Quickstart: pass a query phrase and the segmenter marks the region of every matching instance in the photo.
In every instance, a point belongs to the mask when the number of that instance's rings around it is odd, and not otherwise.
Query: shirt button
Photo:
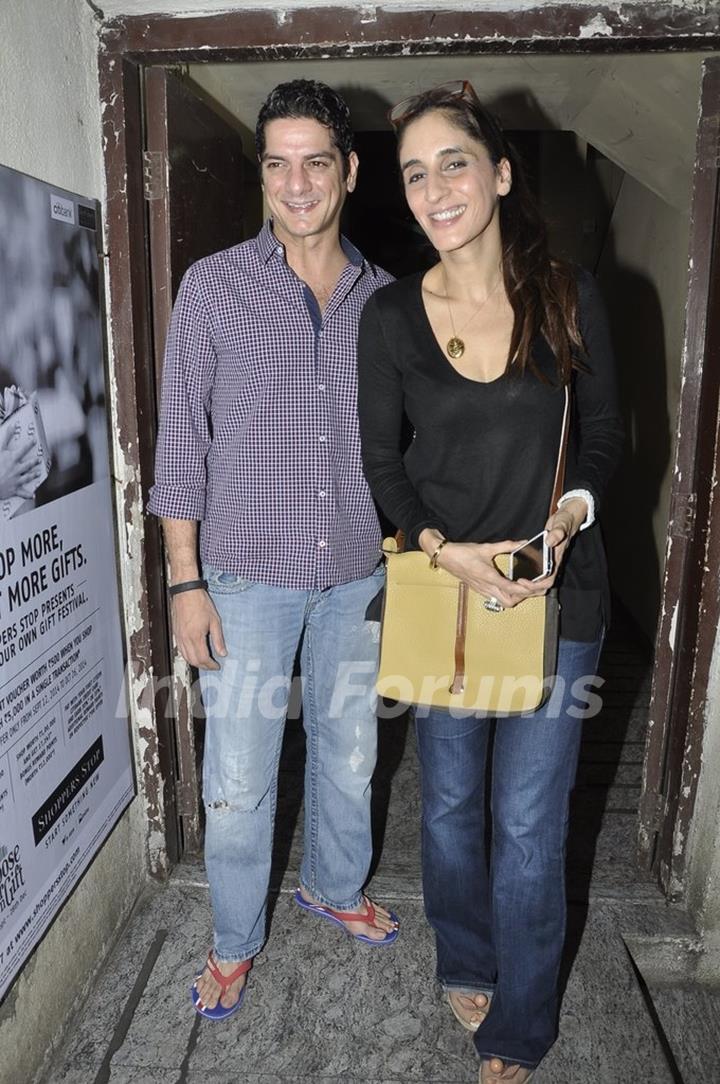
[[[320,540],[318,544],[321,549],[326,547],[327,543],[326,540]]]
[[[324,392],[325,390],[325,384],[319,384],[317,390],[320,392]]]
[[[326,442],[326,436],[324,435],[320,435],[319,437],[319,441],[322,443]]]
[[[322,490],[320,491],[319,492],[319,497],[323,498],[326,497],[326,491]]]

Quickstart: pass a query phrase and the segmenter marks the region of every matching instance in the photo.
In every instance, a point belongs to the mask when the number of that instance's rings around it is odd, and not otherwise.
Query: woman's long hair
[[[500,225],[504,286],[514,313],[514,322],[507,364],[523,373],[528,368],[542,380],[532,355],[533,344],[539,334],[544,337],[554,353],[561,382],[568,383],[573,366],[582,365],[581,358],[584,351],[578,320],[578,300],[575,274],[568,263],[551,258],[548,248],[547,232],[518,155],[493,117],[478,101],[430,90],[418,96],[395,125],[399,147],[406,127],[428,111],[441,110],[454,124],[486,149],[493,165],[497,167],[503,157],[509,161],[512,172],[511,192],[500,198]]]

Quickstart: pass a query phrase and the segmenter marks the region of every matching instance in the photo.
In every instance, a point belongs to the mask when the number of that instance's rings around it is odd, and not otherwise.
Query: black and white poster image
[[[107,460],[102,352],[99,324],[99,297],[94,208],[79,205],[22,174],[3,168],[0,172],[0,424],[0,524],[92,483]]]
[[[118,566],[107,428],[107,390],[102,327],[97,203],[0,165],[0,1005],[26,961],[135,794],[125,694],[125,672],[118,590]]]

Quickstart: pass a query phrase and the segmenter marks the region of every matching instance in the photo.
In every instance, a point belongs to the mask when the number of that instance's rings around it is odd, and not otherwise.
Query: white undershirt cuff
[[[560,498],[558,502],[558,508],[565,502],[574,498],[581,498],[587,503],[587,514],[585,519],[579,529],[582,531],[591,526],[595,521],[595,501],[591,492],[585,489],[574,489],[564,493]]]

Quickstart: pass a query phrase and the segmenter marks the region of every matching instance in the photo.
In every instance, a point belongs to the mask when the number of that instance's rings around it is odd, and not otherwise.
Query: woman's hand
[[[544,595],[553,586],[568,546],[587,516],[587,503],[581,498],[574,498],[565,502],[547,521],[545,528],[547,532],[547,545],[553,550],[553,572],[548,576],[535,581],[521,579],[512,582],[498,570],[493,559],[501,554],[508,554],[528,540],[510,540],[494,543],[459,543],[445,542],[438,555],[437,564],[486,598],[496,598],[505,608],[510,608],[527,598]],[[431,558],[443,537],[434,529],[425,529],[420,533],[419,542],[424,552]]]
[[[587,504],[582,498],[574,498],[564,503],[558,511],[548,518],[545,526],[547,546],[552,550],[552,564],[553,570],[551,574],[536,581],[520,579],[516,582],[520,585],[534,588],[533,594],[544,594],[553,586],[570,542],[586,519],[588,511]]]
[[[495,598],[506,608],[510,608],[529,597],[545,594],[550,585],[550,578],[534,583],[527,581],[513,582],[503,575],[494,564],[494,558],[501,554],[507,554],[523,544],[523,540],[507,540],[494,543],[458,543],[446,542],[440,551],[437,561],[438,566],[456,577],[485,598]],[[419,536],[420,546],[429,558],[435,552],[442,536],[429,529],[424,529]]]
[[[563,504],[547,521],[545,526],[547,546],[552,549],[553,559],[553,570],[551,574],[536,581],[521,579],[517,581],[519,585],[534,588],[533,594],[545,594],[554,584],[568,546],[586,519],[588,511],[587,503],[581,498],[573,498]]]
[[[494,563],[494,558],[502,554],[507,554],[522,545],[524,540],[508,540],[495,543],[448,543],[442,550],[437,563],[441,567],[452,574],[487,599],[495,598],[505,608],[511,608],[527,598],[545,594],[550,586],[549,577],[536,583],[527,580],[513,581],[502,574]]]
[[[572,539],[578,532],[587,517],[588,509],[586,501],[581,498],[574,497],[563,504],[548,520],[545,526],[547,546],[553,549],[553,573],[551,577],[547,577],[547,581],[554,580],[569,544]]]

